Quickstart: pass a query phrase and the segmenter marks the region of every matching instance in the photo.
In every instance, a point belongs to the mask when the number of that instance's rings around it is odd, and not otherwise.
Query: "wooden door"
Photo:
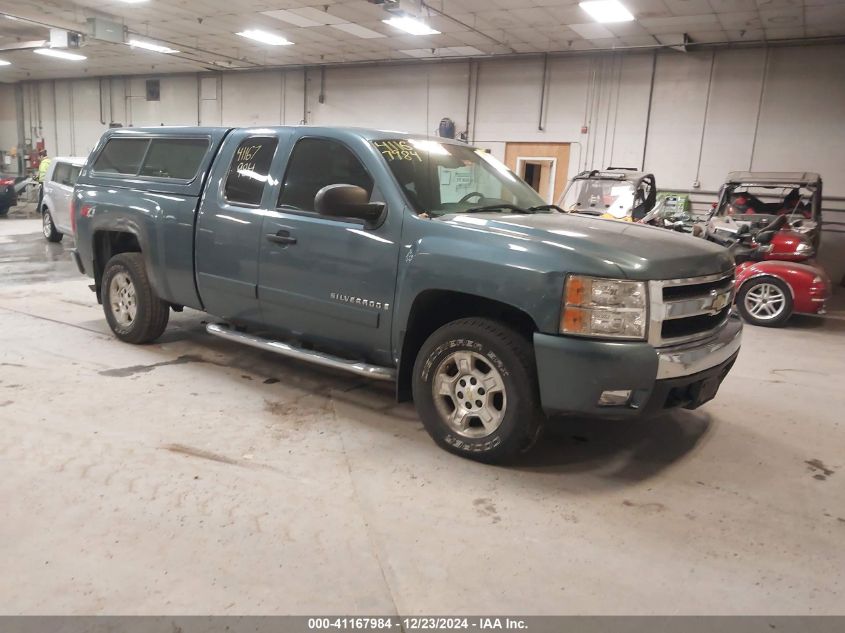
[[[518,142],[506,144],[505,161],[509,168],[522,178],[526,177],[526,169],[530,170],[536,189],[540,195],[552,203],[557,203],[562,195],[567,183],[570,147],[569,143],[539,143]],[[539,168],[539,180],[537,176]]]

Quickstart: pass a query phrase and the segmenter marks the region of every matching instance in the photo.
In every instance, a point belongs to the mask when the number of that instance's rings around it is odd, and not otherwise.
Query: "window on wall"
[[[164,138],[152,140],[140,172],[141,176],[190,180],[194,178],[208,150],[209,142],[206,138],[184,139],[169,139]]]
[[[243,141],[238,147],[234,155],[228,171],[224,192],[224,196],[227,201],[234,204],[253,206],[260,205],[265,185],[268,180],[270,166],[279,140],[274,137],[252,137]]]
[[[98,157],[93,167],[94,171],[99,172],[132,175],[137,175],[142,160],[146,152],[150,139],[138,138],[111,138]]]
[[[318,191],[326,186],[334,184],[349,184],[361,187],[372,195],[373,181],[361,162],[345,145],[332,140],[315,138],[304,138],[297,143],[289,160],[278,203],[280,207],[284,206],[314,212],[314,200]]]
[[[160,101],[160,80],[156,79],[152,80],[146,80],[146,101]]]

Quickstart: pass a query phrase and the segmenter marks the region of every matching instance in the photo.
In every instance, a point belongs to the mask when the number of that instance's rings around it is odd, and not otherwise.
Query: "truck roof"
[[[217,126],[213,127],[183,126],[171,126],[114,128],[108,132],[108,136],[143,136],[147,135],[164,136],[171,135],[175,136],[184,135],[208,135],[224,133],[234,130],[264,131],[271,132],[282,130],[300,130],[338,138],[353,136],[367,140],[396,139],[428,139],[443,143],[467,145],[461,141],[424,134],[419,134],[401,131],[341,126],[320,126],[299,125],[295,126],[264,126],[236,127]]]

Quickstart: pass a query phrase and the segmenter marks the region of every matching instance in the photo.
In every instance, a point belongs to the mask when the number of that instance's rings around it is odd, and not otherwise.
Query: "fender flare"
[[[795,301],[795,291],[789,281],[770,272],[766,271],[761,271],[744,279],[737,288],[734,296],[737,297],[741,291],[751,280],[766,277],[780,281],[786,285],[789,290],[792,300]]]

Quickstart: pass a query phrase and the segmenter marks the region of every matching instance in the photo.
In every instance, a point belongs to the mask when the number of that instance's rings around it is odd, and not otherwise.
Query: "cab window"
[[[314,212],[314,200],[318,191],[326,186],[334,184],[348,184],[362,187],[370,196],[373,190],[374,182],[359,159],[343,144],[333,140],[316,138],[304,138],[297,142],[290,157],[278,201],[278,207],[292,207],[299,210],[310,212]]]
[[[224,191],[224,196],[227,201],[233,204],[249,206],[256,206],[260,205],[265,185],[268,180],[270,166],[279,140],[274,137],[252,137],[241,142],[234,154],[227,175]]]
[[[68,180],[69,176],[69,165],[66,163],[57,163],[54,168],[52,176],[51,181],[57,184],[64,185],[66,180]]]

